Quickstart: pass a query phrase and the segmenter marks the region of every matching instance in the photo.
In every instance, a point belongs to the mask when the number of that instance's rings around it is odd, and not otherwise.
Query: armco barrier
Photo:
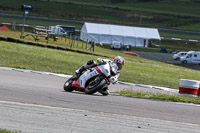
[[[180,80],[179,89],[179,93],[184,95],[193,96],[198,96],[200,95],[199,93],[200,85],[200,81],[195,80],[181,79]]]

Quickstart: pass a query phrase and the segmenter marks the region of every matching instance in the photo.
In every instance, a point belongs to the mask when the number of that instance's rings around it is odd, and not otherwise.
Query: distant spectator
[[[149,47],[152,47],[152,39],[149,43]]]
[[[167,53],[169,52],[165,49],[167,48],[162,47],[161,48],[160,52],[163,53]]]
[[[144,48],[146,45],[146,40],[144,40]]]
[[[127,52],[128,51],[129,51],[130,48],[128,44],[126,47]]]

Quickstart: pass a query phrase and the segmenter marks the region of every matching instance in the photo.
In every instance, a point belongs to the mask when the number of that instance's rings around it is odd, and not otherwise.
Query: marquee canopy
[[[139,46],[144,44],[143,40],[150,40],[148,39],[156,40],[160,40],[160,36],[159,33],[157,29],[149,28],[144,28],[127,26],[113,25],[109,24],[105,24],[89,23],[85,22],[81,30],[81,36],[80,38],[85,41],[94,41],[94,42],[102,44],[103,43],[110,44],[114,41],[118,41],[122,43],[122,44],[129,45]]]

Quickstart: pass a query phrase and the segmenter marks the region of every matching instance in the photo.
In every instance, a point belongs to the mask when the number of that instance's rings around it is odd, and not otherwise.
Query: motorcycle
[[[104,63],[98,65],[92,68],[87,69],[85,73],[84,73],[79,76],[75,75],[68,79],[64,84],[64,90],[68,92],[76,91],[80,91],[85,93],[86,94],[93,94],[102,89],[106,87],[110,84],[110,82],[107,77],[109,77],[110,76],[112,72],[117,71],[117,67],[114,63],[114,65],[112,65],[109,63],[104,62]],[[108,94],[104,94],[102,95],[106,95]]]

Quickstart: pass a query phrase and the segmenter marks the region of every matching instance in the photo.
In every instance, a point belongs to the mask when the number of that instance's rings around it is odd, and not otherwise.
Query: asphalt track
[[[30,133],[53,132],[63,133],[70,132],[86,132],[84,133],[92,132],[99,133],[106,132],[120,133],[122,132],[127,133],[132,132],[147,133],[162,133],[166,132],[179,133],[199,133],[200,129],[200,117],[199,119],[200,106],[191,104],[187,104],[164,101],[152,100],[133,98],[115,95],[103,96],[99,94],[91,95],[86,95],[80,92],[71,92],[73,93],[64,92],[62,88],[63,84],[66,80],[66,78],[49,75],[45,75],[33,73],[26,73],[17,71],[3,70],[0,69],[0,128],[4,128],[12,130],[19,130]],[[110,87],[111,91],[126,89],[134,89],[141,90],[144,88],[133,86],[121,85],[117,84]]]

